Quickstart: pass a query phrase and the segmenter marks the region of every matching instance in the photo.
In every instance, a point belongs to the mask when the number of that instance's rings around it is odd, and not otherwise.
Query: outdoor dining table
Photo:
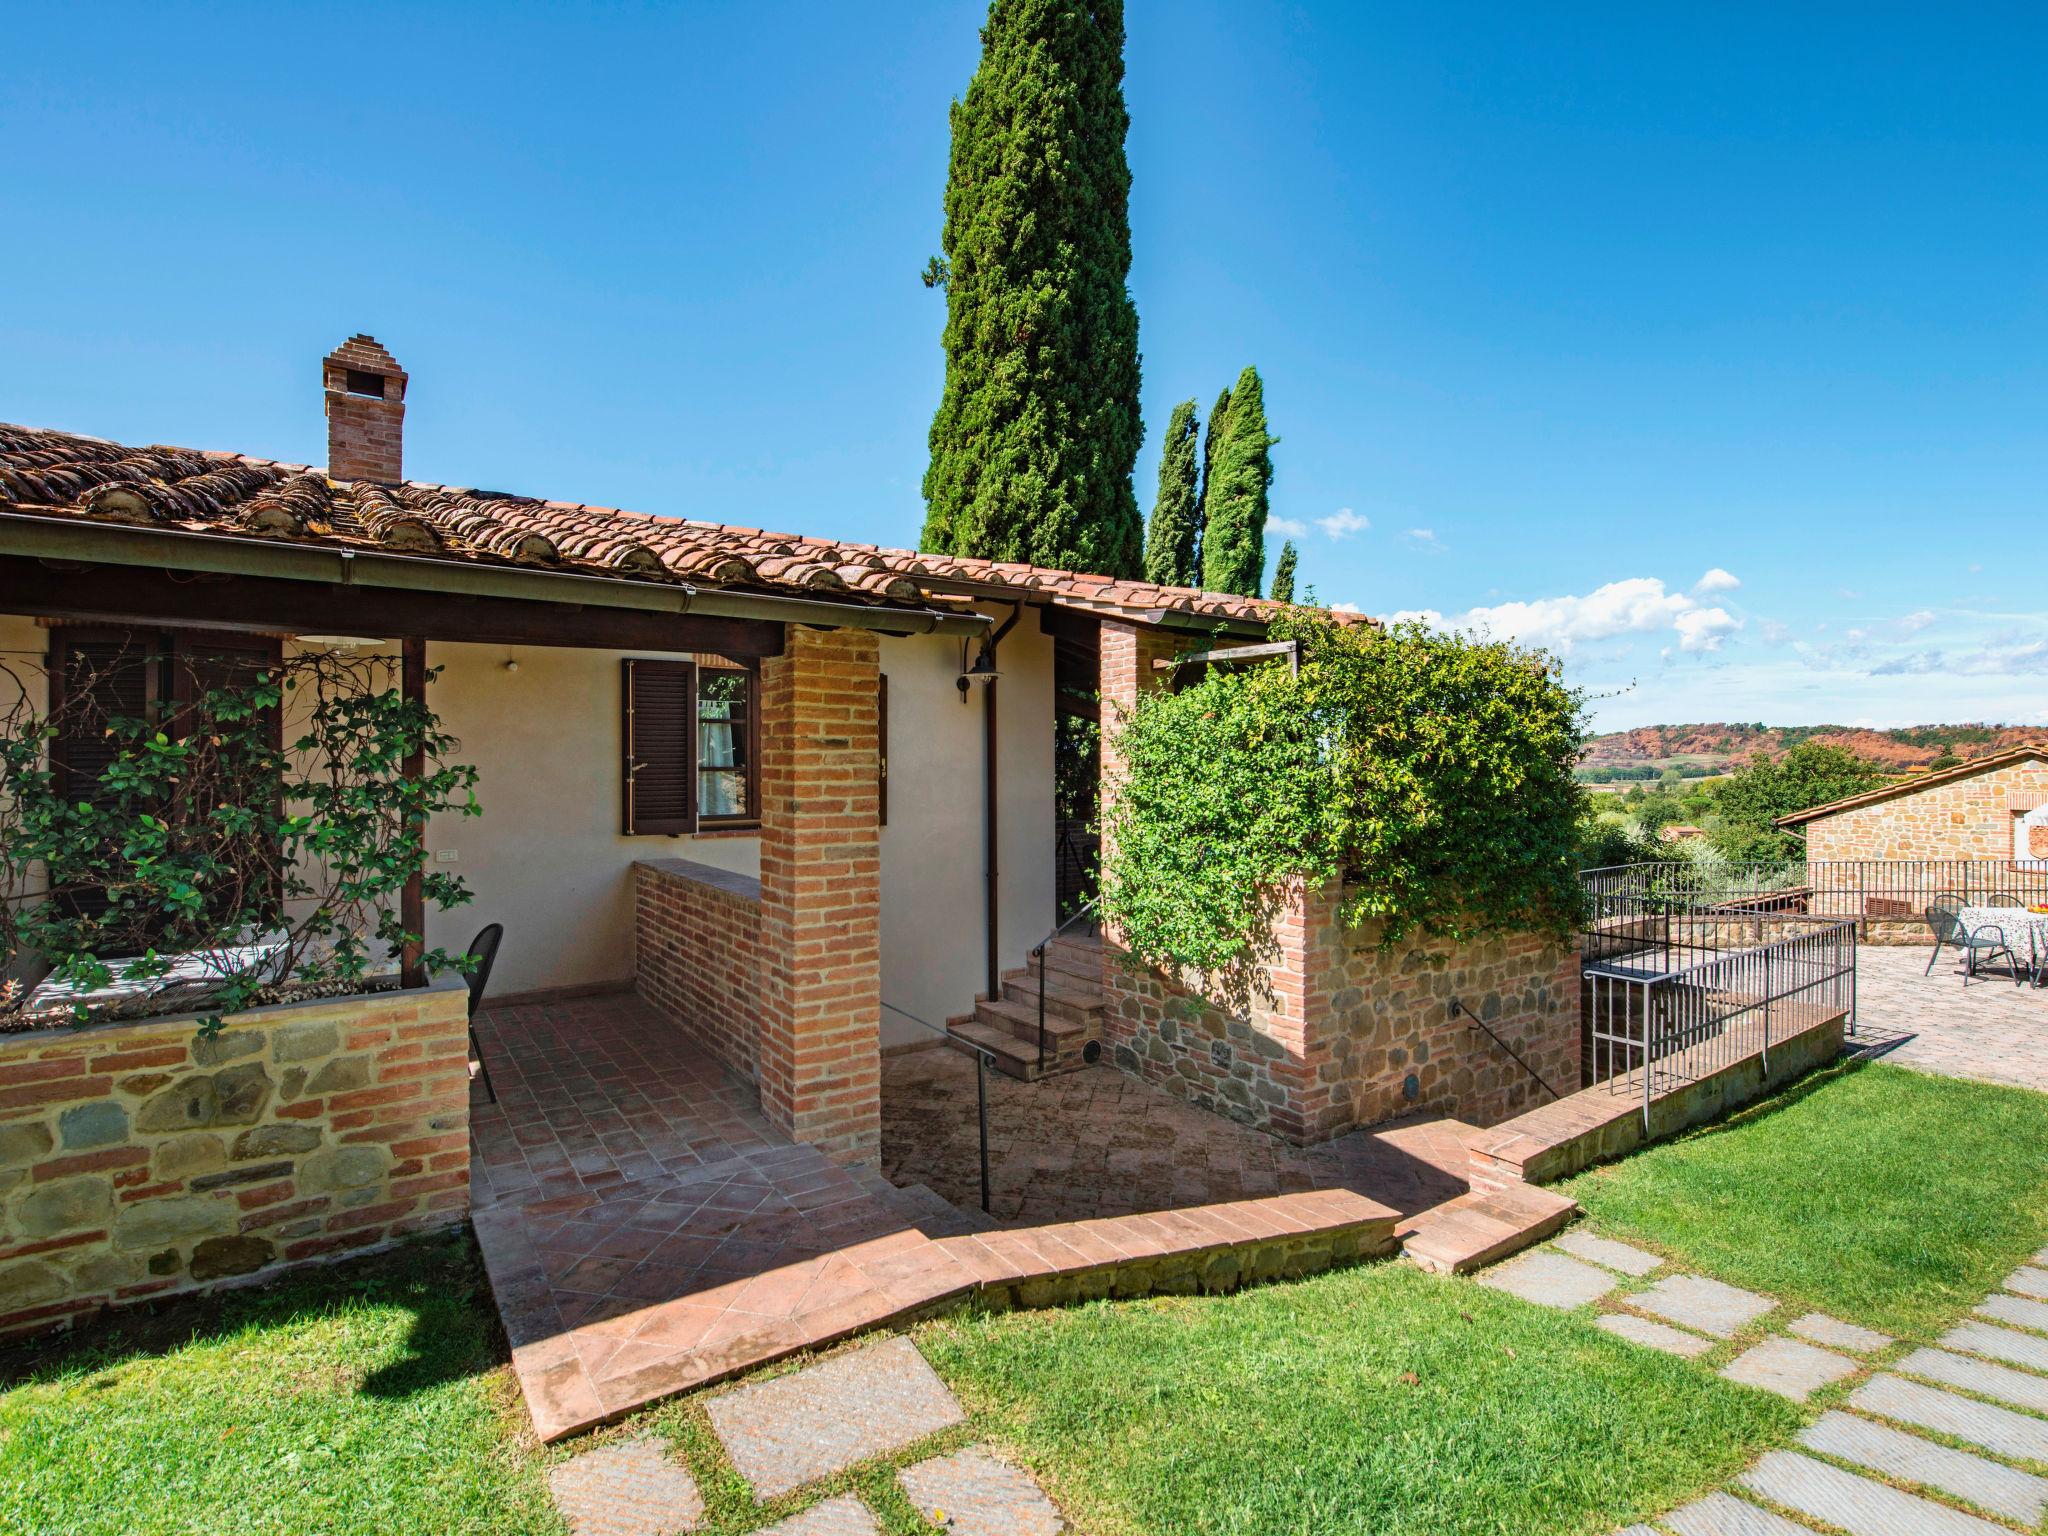
[[[2048,913],[2036,913],[2020,907],[1970,905],[1959,909],[1957,918],[1966,932],[1975,934],[1987,927],[1997,928],[2017,958],[2024,950],[2032,978],[2038,983],[2048,965]]]

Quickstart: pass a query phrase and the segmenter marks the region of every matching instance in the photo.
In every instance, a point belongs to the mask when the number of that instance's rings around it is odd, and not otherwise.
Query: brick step
[[[1049,1022],[1054,1017],[1085,1025],[1094,1025],[1105,1004],[1099,991],[1089,992],[1069,981],[1064,984],[1058,974],[1048,972],[1045,989],[1046,1007]],[[1039,994],[1037,978],[1013,971],[1003,978],[1002,1000],[1024,1007],[1035,1016]]]
[[[1104,995],[1101,977],[1097,971],[1080,974],[1062,970],[1048,963],[1045,973],[1046,983],[1052,994],[1101,1005]],[[1004,979],[1028,982],[1035,988],[1038,975],[1036,963],[1028,959],[1024,965],[1003,972]]]
[[[1035,1050],[1038,1037],[1038,1017],[1035,1002],[1029,1005],[1007,1000],[989,1000],[977,999],[975,1018],[978,1022],[1005,1030]],[[1046,1017],[1045,1030],[1049,1054],[1055,1051],[1078,1048],[1080,1042],[1093,1034],[1092,1024],[1058,1016],[1049,1006]]]
[[[890,1186],[887,1195],[880,1198],[927,1237],[940,1238],[990,1230],[995,1227],[995,1222],[977,1208],[957,1207],[921,1182],[903,1186]]]
[[[1006,1075],[1028,1082],[1061,1072],[1075,1070],[1084,1064],[1078,1050],[1064,1057],[1053,1052],[1049,1035],[1047,1060],[1041,1070],[1035,1040],[1027,1044],[1008,1030],[973,1018],[950,1023],[948,1033],[955,1041],[976,1045],[989,1052],[997,1069]]]
[[[1486,1266],[1541,1241],[1558,1231],[1579,1209],[1575,1200],[1535,1186],[1520,1185],[1498,1190],[1476,1189],[1404,1221],[1397,1231],[1409,1260],[1431,1273],[1461,1274]]]

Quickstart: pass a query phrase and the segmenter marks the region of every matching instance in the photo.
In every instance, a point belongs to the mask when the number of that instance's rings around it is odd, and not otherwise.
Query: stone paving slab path
[[[1624,1313],[1604,1314],[1595,1319],[1595,1326],[1602,1330],[1641,1345],[1685,1358],[1693,1358],[1714,1347],[1716,1341],[1646,1318]]]
[[[908,1498],[928,1519],[943,1516],[943,1529],[953,1536],[1059,1536],[1069,1528],[1060,1513],[1029,1473],[1000,1460],[983,1447],[972,1446],[946,1457],[924,1461],[898,1471],[898,1481]]]
[[[1613,1275],[1546,1246],[1526,1253],[1477,1276],[1478,1283],[1500,1290],[1536,1304],[1566,1310],[1594,1302],[1614,1289],[1618,1283]]]
[[[2017,1327],[2048,1334],[2048,1303],[2004,1294],[1994,1294],[1986,1299],[1976,1310],[1978,1315]]]
[[[1716,1492],[1663,1516],[1662,1523],[1677,1536],[1813,1536],[1811,1529],[1723,1492]]]
[[[575,1536],[677,1536],[692,1531],[703,1514],[703,1501],[690,1472],[670,1458],[661,1440],[645,1437],[599,1447],[553,1467],[548,1474],[550,1493]]]
[[[1801,1434],[1800,1443],[1806,1448],[1840,1460],[1853,1462],[1893,1479],[1937,1489],[2030,1528],[2038,1524],[2048,1505],[2048,1481],[1971,1453],[1936,1444],[1918,1436],[1839,1411],[1830,1411]]]
[[[2031,1265],[2021,1267],[2008,1276],[2004,1282],[2005,1289],[2016,1294],[2038,1300],[2048,1300],[2048,1268]]]
[[[856,1495],[844,1494],[823,1501],[760,1532],[756,1536],[880,1536],[880,1527],[873,1515]]]
[[[1553,1246],[1574,1256],[1637,1278],[1647,1276],[1665,1262],[1659,1256],[1623,1242],[1603,1237],[1582,1226],[1565,1231],[1554,1240]]]
[[[1980,1355],[2038,1372],[2048,1372],[2048,1338],[1974,1321],[1965,1321],[1945,1333],[1939,1342],[1946,1349]]]
[[[1919,1349],[1896,1362],[1896,1370],[2039,1413],[2048,1413],[2048,1378],[1935,1349]]]
[[[2012,1536],[2004,1527],[1900,1491],[1873,1480],[1793,1452],[1775,1451],[1768,1453],[1739,1480],[1749,1490],[1774,1503],[1839,1528],[1853,1536]]]
[[[1775,1336],[1760,1341],[1724,1367],[1720,1373],[1726,1379],[1768,1390],[1796,1402],[1804,1402],[1815,1391],[1858,1371],[1858,1362],[1799,1340]]]
[[[762,1499],[775,1497],[965,1421],[960,1405],[908,1338],[894,1337],[771,1380],[747,1385],[707,1400],[706,1410],[735,1467]]]
[[[1888,1374],[1881,1374],[1852,1391],[1847,1405],[1864,1412],[1951,1436],[2010,1459],[2048,1463],[2048,1421],[1963,1397]]]
[[[1725,1339],[1772,1311],[1778,1304],[1771,1298],[1698,1275],[1677,1274],[1660,1281],[1646,1290],[1625,1298],[1626,1305],[1688,1328]]]
[[[1889,1335],[1816,1312],[1805,1315],[1788,1324],[1789,1331],[1816,1344],[1867,1354],[1886,1348],[1895,1341]]]

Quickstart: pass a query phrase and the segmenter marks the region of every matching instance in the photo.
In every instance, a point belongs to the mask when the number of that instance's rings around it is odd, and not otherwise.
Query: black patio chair
[[[474,963],[465,974],[468,991],[469,1043],[476,1058],[489,1102],[496,1103],[495,1092],[474,1025],[475,1016],[485,993],[503,933],[503,924],[492,923],[480,930],[468,947],[467,954]]]
[[[1993,960],[2002,953],[2006,958],[2017,986],[2024,983],[2024,977],[2020,963],[1999,925],[1983,924],[1972,930],[1963,923],[1957,911],[1930,905],[1925,916],[1936,937],[1935,949],[1923,974],[1930,974],[1943,946],[1961,950],[1965,955],[1965,986],[1974,978],[1980,956]]]

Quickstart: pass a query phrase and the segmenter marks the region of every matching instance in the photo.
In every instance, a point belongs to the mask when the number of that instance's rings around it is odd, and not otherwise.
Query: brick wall
[[[0,1335],[54,1326],[106,1305],[191,1290],[379,1244],[463,1219],[468,1205],[467,991],[458,977],[419,992],[298,1003],[237,1015],[210,1041],[191,1017],[0,1035]]]
[[[1280,955],[1266,969],[1266,995],[1238,1013],[1149,967],[1134,968],[1120,956],[1109,967],[1103,1031],[1115,1063],[1203,1107],[1303,1144],[1425,1109],[1486,1126],[1549,1100],[1550,1094],[1494,1040],[1451,1007],[1454,1001],[1479,1016],[1559,1093],[1576,1091],[1580,1073],[1579,965],[1571,949],[1529,934],[1504,935],[1463,945],[1428,940],[1381,952],[1372,930],[1348,931],[1334,890],[1300,894],[1275,930]]]
[[[877,772],[878,641],[874,633],[850,630],[822,632],[789,626],[784,654],[763,662],[762,679],[760,871],[762,980],[757,1075],[765,1115],[788,1134],[844,1161],[872,1163],[880,1156],[880,875]]]
[[[1818,819],[1805,826],[1808,854],[1813,859],[1886,859],[2013,858],[2015,819],[2048,802],[2048,762],[2028,759]]]
[[[760,882],[755,879],[684,859],[640,861],[636,865],[635,987],[646,1000],[677,1021],[694,1041],[748,1078],[755,1074],[759,1031],[759,998],[763,967]]]

